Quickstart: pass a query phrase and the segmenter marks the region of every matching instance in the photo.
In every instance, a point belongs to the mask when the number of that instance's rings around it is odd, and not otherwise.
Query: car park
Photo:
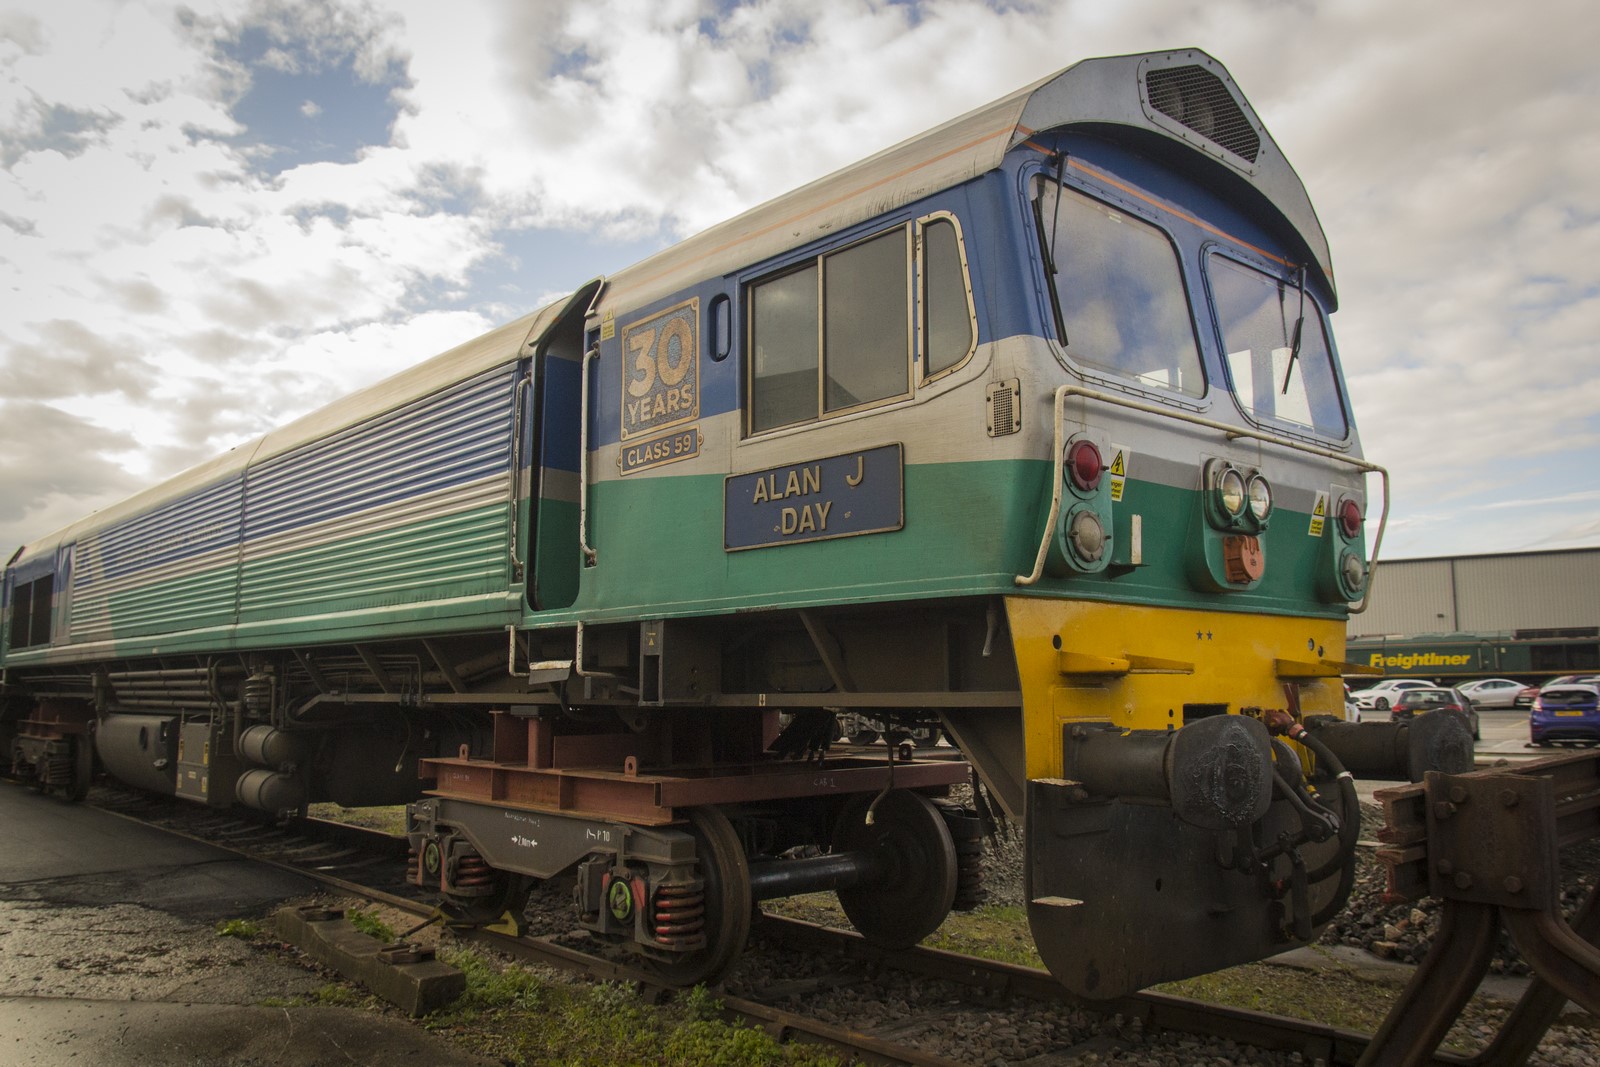
[[[1387,711],[1397,699],[1399,693],[1411,689],[1436,687],[1436,683],[1430,680],[1416,679],[1384,679],[1365,689],[1359,691],[1354,694],[1357,705],[1364,710],[1369,709]]]
[[[1503,678],[1489,678],[1472,681],[1456,687],[1479,708],[1509,708],[1514,707],[1519,696],[1526,687],[1523,683]]]
[[[1436,687],[1411,687],[1399,693],[1391,711],[1391,720],[1407,720],[1419,714],[1445,710],[1455,710],[1465,715],[1474,740],[1481,740],[1481,727],[1478,713],[1471,701],[1458,688]]]
[[[1590,681],[1546,685],[1534,702],[1530,715],[1530,736],[1532,744],[1542,746],[1557,743],[1575,743],[1600,744],[1600,683]]]

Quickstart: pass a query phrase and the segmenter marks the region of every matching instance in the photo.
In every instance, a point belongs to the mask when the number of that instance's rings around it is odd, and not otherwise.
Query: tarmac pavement
[[[262,919],[283,902],[313,893],[315,884],[302,877],[0,780],[0,835],[5,861],[0,870],[0,1063],[7,1067],[203,1065],[207,1067],[424,1064],[448,1067],[490,1064],[422,1030],[402,1017],[300,1002],[329,982],[311,969],[216,932],[216,923],[233,918]]]

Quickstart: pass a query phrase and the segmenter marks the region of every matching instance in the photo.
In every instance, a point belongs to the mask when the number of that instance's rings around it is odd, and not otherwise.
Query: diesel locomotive
[[[293,814],[312,802],[409,803],[410,873],[468,921],[511,916],[539,880],[571,879],[577,923],[673,983],[715,980],[741,951],[759,900],[830,889],[867,939],[910,946],[981,895],[981,829],[995,806],[1024,827],[1029,918],[1043,958],[1070,989],[1098,998],[1264,956],[1309,940],[1349,893],[1357,822],[1350,768],[1407,776],[1470,759],[1470,740],[1443,715],[1407,724],[1341,722],[1345,621],[1368,597],[1369,475],[1388,499],[1383,471],[1363,459],[1328,321],[1337,301],[1327,242],[1302,184],[1224,67],[1201,51],[1090,59],[739,216],[20,550],[4,570],[4,742],[12,775],[72,797],[97,773],[199,803]],[[830,748],[841,715],[952,744]]]

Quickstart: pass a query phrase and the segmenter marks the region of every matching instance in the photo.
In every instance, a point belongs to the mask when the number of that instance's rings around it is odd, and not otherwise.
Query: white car
[[[1484,708],[1514,708],[1518,696],[1526,686],[1522,683],[1502,678],[1491,678],[1474,681],[1455,687],[1464,695],[1472,701],[1474,705]]]
[[[1356,703],[1361,709],[1387,711],[1398,698],[1399,693],[1416,688],[1434,688],[1437,684],[1431,680],[1409,679],[1385,679],[1368,688],[1359,691],[1354,694]]]

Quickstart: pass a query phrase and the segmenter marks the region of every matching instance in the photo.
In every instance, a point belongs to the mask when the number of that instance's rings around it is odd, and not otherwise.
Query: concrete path
[[[487,1064],[401,1018],[344,1008],[297,1004],[329,983],[286,951],[281,956],[215,933],[217,923],[231,918],[262,918],[282,902],[313,893],[314,884],[303,878],[0,780],[0,840],[6,860],[0,871],[0,1063],[9,1067],[198,1065],[295,1067],[328,1064]]]

